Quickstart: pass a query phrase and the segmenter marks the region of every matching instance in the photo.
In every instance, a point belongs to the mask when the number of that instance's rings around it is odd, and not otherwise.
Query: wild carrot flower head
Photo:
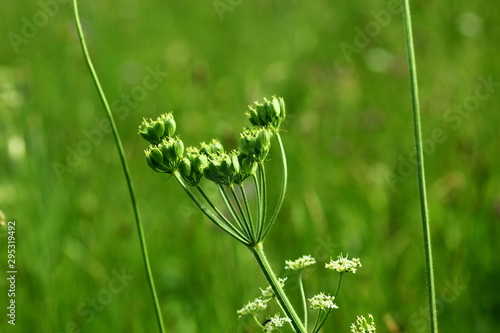
[[[328,269],[335,270],[340,273],[356,273],[357,268],[362,267],[359,258],[352,258],[350,261],[346,255],[345,259],[341,254],[336,261],[332,260],[324,266]]]
[[[267,320],[263,328],[264,332],[271,332],[278,331],[288,323],[292,321],[288,318],[284,317],[280,317],[279,314],[277,314]]]
[[[306,255],[294,261],[288,260],[286,260],[286,264],[285,269],[294,270],[302,270],[306,268],[311,266],[316,263],[316,261],[313,257],[309,255]]]
[[[321,310],[338,309],[338,306],[334,303],[335,297],[333,296],[323,294],[325,293],[321,293],[316,295],[309,299],[309,301],[311,309],[316,310]]]

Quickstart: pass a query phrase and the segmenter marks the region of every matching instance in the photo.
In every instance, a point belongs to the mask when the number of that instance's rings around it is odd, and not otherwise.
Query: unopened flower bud
[[[274,95],[270,101],[264,98],[264,103],[255,102],[255,106],[250,106],[247,115],[252,125],[256,126],[260,126],[271,127],[277,130],[286,116],[285,110],[285,106],[284,102],[282,98],[276,98]]]
[[[176,128],[176,123],[172,114],[173,113],[165,113],[167,114],[163,114],[159,117],[158,118],[158,122],[160,122],[164,125],[165,129],[165,135],[171,137],[175,134]]]
[[[163,155],[159,149],[158,148],[154,148],[150,150],[150,155],[153,160],[158,164],[162,164],[163,162]]]
[[[176,127],[174,119],[172,113],[167,113],[159,116],[156,120],[148,119],[144,118],[143,121],[139,127],[139,134],[146,140],[152,144],[156,144],[160,143],[163,139],[168,137],[172,137],[175,132]]]
[[[163,123],[161,122],[155,122],[153,125],[153,127],[156,137],[161,138],[162,138],[165,132],[165,127]]]

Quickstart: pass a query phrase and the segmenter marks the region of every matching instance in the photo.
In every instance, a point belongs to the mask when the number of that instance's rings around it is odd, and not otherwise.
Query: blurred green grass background
[[[136,133],[142,117],[155,117],[161,112],[174,111],[179,133],[188,146],[219,136],[227,147],[234,147],[239,130],[246,125],[245,105],[273,94],[286,98],[288,116],[283,137],[289,159],[290,183],[283,210],[267,242],[267,252],[277,272],[284,274],[284,260],[310,254],[323,262],[342,253],[361,258],[364,268],[345,280],[336,310],[323,331],[345,333],[357,314],[374,313],[379,332],[417,332],[427,330],[425,280],[416,181],[410,163],[413,148],[408,79],[401,14],[379,16],[393,1],[338,2],[320,1],[222,1],[230,10],[220,14],[212,1],[189,2],[128,0],[124,1],[80,2],[80,10],[93,59],[110,102],[115,102],[115,114],[139,200],[165,323],[169,332],[254,332],[254,325],[237,319],[235,311],[257,295],[266,282],[248,250],[217,230],[200,214],[174,181],[149,170],[142,155],[145,144]],[[0,332],[156,332],[156,322],[143,267],[129,198],[111,135],[98,130],[105,115],[86,68],[75,33],[71,4],[51,2],[0,2],[2,42],[0,53],[0,157],[0,210],[17,223],[17,320],[14,328],[6,323],[6,279],[0,278]],[[484,86],[480,78],[500,82],[498,47],[500,12],[495,4],[484,0],[447,3],[412,2],[424,135],[429,140],[436,130],[441,134],[428,145],[426,160],[440,326],[443,332],[496,332],[500,327],[500,295],[496,280],[500,273],[497,242],[500,216],[500,174],[498,170],[499,85]],[[317,267],[305,282],[309,294],[334,290],[338,277]],[[168,73],[154,89],[140,90],[149,68]],[[119,292],[109,292],[118,271],[131,277]],[[269,164],[271,180],[280,177],[273,156]],[[348,44],[358,50],[347,57],[341,46]],[[2,254],[5,249],[5,230],[1,237]],[[4,277],[6,254],[0,260]],[[84,133],[95,133],[93,144]]]

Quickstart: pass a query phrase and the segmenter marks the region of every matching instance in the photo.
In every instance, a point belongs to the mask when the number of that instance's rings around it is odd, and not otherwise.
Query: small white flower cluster
[[[306,255],[294,261],[288,260],[286,260],[286,264],[285,269],[296,270],[302,270],[316,263],[316,259],[309,255]]]
[[[271,332],[278,331],[284,326],[292,321],[288,318],[280,317],[278,313],[276,315],[268,319],[263,328],[265,333],[266,332]]]
[[[311,309],[316,310],[338,309],[338,306],[334,303],[335,297],[333,296],[326,295],[323,293],[321,293],[316,295],[309,299]]]
[[[359,258],[353,258],[349,260],[346,255],[345,259],[341,254],[336,261],[332,260],[324,266],[328,269],[335,270],[340,273],[356,273],[357,268],[362,267],[361,263]]]
[[[265,289],[261,289],[262,296],[260,297],[266,301],[270,299],[275,295],[273,290],[271,286],[269,286]],[[287,278],[278,278],[278,281],[281,287],[284,288],[285,284],[285,280],[286,282]]]
[[[267,304],[274,296],[274,292],[270,285],[265,289],[261,289],[261,296],[257,298],[253,301],[246,304],[244,307],[237,311],[238,317],[242,318],[249,315],[255,315],[260,312],[267,308]],[[278,281],[282,289],[285,285],[286,278],[279,278]]]
[[[357,316],[357,318],[356,322],[351,324],[350,328],[352,333],[371,333],[376,332],[376,328],[373,317],[370,313],[368,316],[371,322],[369,324],[367,319],[363,316]]]
[[[254,315],[262,311],[267,308],[267,300],[264,300],[260,298],[256,298],[253,302],[250,302],[244,306],[244,307],[237,311],[238,317],[242,318],[249,315]]]

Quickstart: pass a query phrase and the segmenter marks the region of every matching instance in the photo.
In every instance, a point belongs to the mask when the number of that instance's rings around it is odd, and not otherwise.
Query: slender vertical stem
[[[248,220],[250,227],[250,231],[254,238],[258,237],[257,236],[255,232],[255,226],[251,211],[250,205],[247,197],[245,188],[243,184],[239,184],[240,191],[242,195],[246,212]]]
[[[241,231],[241,232],[245,234],[246,239],[249,239],[248,244],[250,244],[250,235],[246,229],[242,220],[238,215],[235,208],[230,199],[223,186],[219,185],[218,187],[219,191],[224,203],[230,214],[233,219],[238,226]]]
[[[252,247],[249,247],[256,259],[261,269],[274,292],[280,305],[281,305],[285,313],[291,320],[291,324],[295,331],[301,333],[307,333],[307,331],[303,324],[300,320],[289,300],[280,284],[269,263],[265,255],[263,247],[262,242]]]
[[[300,270],[298,278],[299,283],[299,287],[303,305],[304,317],[304,321],[303,319],[304,325],[304,326],[307,330],[308,320],[308,310],[307,301],[304,288],[302,276],[303,274],[303,270]]]
[[[230,185],[229,188],[231,193],[240,213],[241,219],[244,225],[249,237],[252,241],[254,244],[255,238],[254,232],[253,234],[252,232],[250,222],[248,221],[246,216],[245,211],[244,211],[239,198],[234,188],[234,185]]]
[[[73,0],[74,14],[76,26],[80,42],[84,57],[94,82],[112,128],[112,130],[120,159],[126,180],[130,196],[135,218],[140,244],[143,260],[145,267],[148,282],[151,294],[153,299],[156,316],[160,332],[165,332],[160,305],[156,291],[155,285],[151,270],[145,237],[138,207],[129,171],[121,141],[112,113],[92,62],[89,54],[80,21],[77,3],[77,0]]]
[[[435,290],[432,253],[430,229],[426,192],[424,165],[424,159],[422,145],[421,125],[419,104],[418,89],[417,74],[412,31],[412,26],[410,13],[409,0],[402,0],[405,25],[406,38],[410,78],[411,97],[413,114],[414,136],[416,151],[418,184],[423,234],[425,257],[426,265],[428,297],[430,317],[431,333],[438,333],[437,312]]]

